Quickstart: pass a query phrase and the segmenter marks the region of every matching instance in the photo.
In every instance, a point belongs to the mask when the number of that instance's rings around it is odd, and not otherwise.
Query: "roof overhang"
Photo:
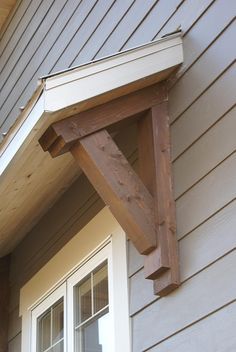
[[[42,151],[39,145],[38,140],[44,132],[52,123],[125,95],[168,78],[183,61],[183,52],[181,34],[177,33],[139,47],[75,68],[49,76],[44,77],[40,80],[38,88],[20,115],[17,121],[8,133],[0,147],[0,192],[1,196],[0,215],[0,256],[9,253],[39,219],[81,172],[75,165],[73,158],[67,153],[52,161],[50,156]]]

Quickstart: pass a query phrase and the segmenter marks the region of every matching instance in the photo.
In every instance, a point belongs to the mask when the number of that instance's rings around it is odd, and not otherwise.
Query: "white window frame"
[[[114,322],[114,317],[113,310],[114,302],[112,292],[112,263],[111,246],[111,242],[102,249],[97,253],[85,264],[78,269],[72,276],[68,278],[67,283],[68,312],[68,318],[70,315],[70,319],[68,319],[68,336],[73,336],[73,338],[68,339],[68,351],[75,351],[74,340],[75,342],[74,333],[74,328],[75,324],[74,319],[74,307],[75,303],[73,298],[74,294],[74,287],[101,264],[107,260],[108,266],[108,279],[109,301],[109,313],[111,317],[111,321]],[[114,327],[113,325],[112,334],[113,332],[112,340],[114,343]],[[111,346],[110,352],[115,351],[114,346]]]
[[[130,327],[128,293],[127,252],[127,242],[125,234],[110,212],[108,208],[105,208],[82,230],[48,263],[21,289],[20,306],[20,315],[22,315],[22,350],[25,352],[36,352],[36,336],[37,318],[58,300],[63,296],[64,298],[64,324],[65,352],[72,352],[74,338],[72,338],[74,329],[72,317],[74,317],[72,305],[72,286],[80,281],[85,276],[106,260],[108,261],[109,293],[109,310],[113,323],[114,345],[114,352],[127,351],[131,351],[130,336]],[[85,241],[89,242],[88,237],[94,229],[98,233],[84,251],[84,247]],[[78,250],[73,252],[78,255],[79,261],[74,265],[76,258],[70,248],[76,249],[77,246]],[[65,254],[68,262],[61,268],[58,264],[64,261]],[[70,269],[63,272],[65,266]],[[99,243],[94,240],[101,241]]]
[[[54,291],[47,297],[35,308],[32,310],[31,315],[31,352],[36,352],[37,350],[37,322],[39,317],[51,307],[58,301],[63,298],[63,303],[64,325],[64,349],[67,345],[67,314],[66,293],[66,283],[64,283]]]

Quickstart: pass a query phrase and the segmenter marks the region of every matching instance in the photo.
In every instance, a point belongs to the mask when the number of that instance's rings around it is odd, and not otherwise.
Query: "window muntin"
[[[63,299],[61,299],[57,302],[38,317],[37,322],[37,352],[64,352],[64,306]]]
[[[108,352],[111,348],[108,343],[111,332],[109,328],[111,324],[111,316],[109,312],[108,277],[108,268],[107,261],[93,271],[74,287],[75,315],[74,331],[75,337],[75,352],[87,352],[91,351],[96,352]]]

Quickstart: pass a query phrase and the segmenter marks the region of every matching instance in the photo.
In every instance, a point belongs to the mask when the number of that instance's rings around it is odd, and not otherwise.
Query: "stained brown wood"
[[[157,248],[145,257],[144,263],[145,273],[145,277],[151,279],[156,279],[154,286],[156,295],[164,295],[170,292],[179,285],[179,275],[175,218],[175,206],[173,196],[171,171],[170,150],[169,121],[167,107],[167,103],[163,103],[151,108],[148,114],[139,121],[139,143],[140,173],[141,177],[154,198],[155,220],[157,235]]]
[[[7,352],[8,350],[8,314],[9,292],[9,270],[10,258],[11,257],[7,256],[6,257],[0,258],[0,352]]]
[[[165,235],[165,231],[162,231],[161,225],[159,225],[160,221],[158,218],[158,206],[157,191],[158,183],[155,166],[158,161],[158,150],[153,147],[157,144],[154,128],[156,128],[151,108],[146,115],[139,120],[138,125],[138,142],[139,164],[139,175],[153,197],[154,201],[154,211],[155,225],[157,240],[157,248],[144,258],[145,268],[145,277],[149,279],[156,279],[160,273],[165,271],[170,268],[168,248],[168,243]]]
[[[49,150],[52,156],[54,157],[67,152],[76,141],[81,138],[126,119],[142,112],[157,104],[166,100],[167,96],[166,87],[164,83],[161,83],[151,86],[118,98],[89,110],[85,111],[73,116],[55,123],[51,125],[40,139],[39,142],[45,151]],[[63,136],[63,143],[60,137]]]
[[[179,276],[175,216],[175,205],[173,196],[171,170],[169,125],[166,90],[165,84],[158,84],[119,98],[99,106],[53,124],[40,139],[40,143],[44,150],[48,150],[53,158],[70,150],[75,159],[103,200],[108,206],[139,252],[146,255],[145,262],[145,277],[154,280],[154,289],[156,294],[163,296],[179,286]],[[140,161],[140,179],[136,174],[114,142],[108,131],[104,129],[113,127],[131,121],[134,116],[138,120]]]
[[[140,253],[145,254],[149,253],[156,247],[156,237],[154,224],[153,203],[153,198],[140,179],[134,171],[109,134],[106,130],[102,130],[84,138],[83,138],[72,147],[71,152],[77,162],[102,198],[134,244]]]

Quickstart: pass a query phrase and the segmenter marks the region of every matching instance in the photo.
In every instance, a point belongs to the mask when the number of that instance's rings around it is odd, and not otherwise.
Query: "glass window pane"
[[[64,350],[64,344],[62,340],[61,342],[57,344],[52,348],[52,352],[63,352]]]
[[[59,351],[63,351],[63,339],[64,335],[63,326],[64,322],[63,303],[63,299],[57,302],[38,318],[37,323],[37,352],[53,352],[55,348],[59,348],[58,352]],[[58,343],[58,347],[56,347],[56,343],[60,341],[62,339],[61,343]]]
[[[108,305],[108,268],[106,263],[103,267],[94,272],[93,278],[93,282],[94,304],[94,313],[96,313]]]
[[[112,337],[111,332],[111,328],[112,326],[109,312],[101,316],[96,319],[89,322],[76,330],[76,340],[75,338],[76,346],[76,352],[110,352],[112,347],[111,346]]]
[[[37,336],[38,342],[37,351],[40,352],[42,352],[49,348],[51,344],[51,311],[49,310],[41,316],[38,320],[38,338]]]
[[[91,284],[91,276],[89,276],[85,281],[75,287],[75,291],[76,311],[75,318],[76,322],[76,326],[83,322],[92,316],[92,305]]]
[[[61,301],[53,307],[52,314],[52,344],[54,344],[63,338],[64,334],[63,327],[64,323],[63,320],[64,315],[63,314],[63,301]]]

